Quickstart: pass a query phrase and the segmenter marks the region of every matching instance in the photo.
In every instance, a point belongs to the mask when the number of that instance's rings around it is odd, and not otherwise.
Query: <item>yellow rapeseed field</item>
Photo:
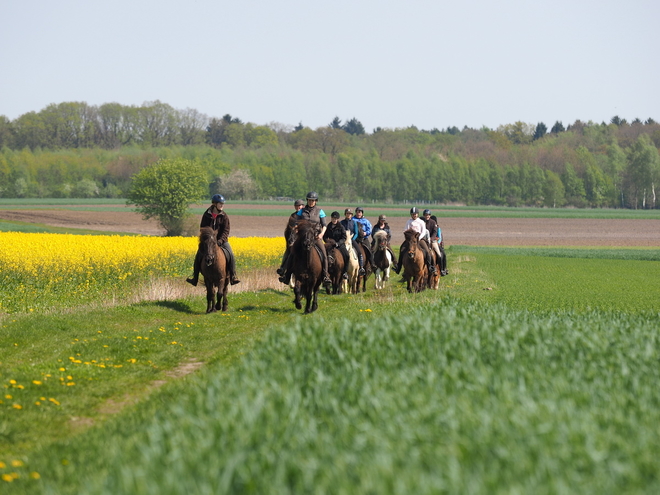
[[[28,311],[40,302],[34,300],[48,300],[51,305],[56,302],[67,304],[69,298],[94,297],[129,293],[136,288],[136,282],[155,277],[183,277],[191,273],[192,263],[197,247],[197,237],[85,236],[65,234],[21,233],[0,233],[0,312]],[[247,269],[273,265],[279,261],[284,248],[284,238],[229,238],[240,269]]]

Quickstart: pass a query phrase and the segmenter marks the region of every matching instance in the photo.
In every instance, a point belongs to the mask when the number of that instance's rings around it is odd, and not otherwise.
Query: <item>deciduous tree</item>
[[[183,159],[163,159],[137,173],[133,178],[128,196],[127,204],[132,204],[136,206],[135,210],[143,215],[144,219],[157,218],[169,236],[181,235],[183,231],[185,218],[189,215],[189,208],[190,204],[203,198],[208,190],[208,183],[202,168],[197,162]]]

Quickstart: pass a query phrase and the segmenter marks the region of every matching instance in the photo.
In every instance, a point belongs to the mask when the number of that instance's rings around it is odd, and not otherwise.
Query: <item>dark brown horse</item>
[[[340,294],[342,291],[343,280],[342,276],[344,271],[344,257],[335,241],[333,239],[329,239],[326,243],[326,254],[328,258],[328,271],[332,284],[331,294]]]
[[[400,262],[404,268],[403,277],[407,284],[407,288],[409,292],[420,292],[426,288],[428,272],[424,259],[424,253],[419,243],[419,233],[411,229],[404,231],[405,241],[408,245],[407,253],[401,257]]]
[[[389,281],[390,269],[393,263],[391,254],[389,250],[389,246],[387,232],[380,230],[374,234],[375,247],[374,256],[374,263],[376,267],[375,275],[376,279],[375,284],[375,289],[379,290],[384,288],[384,282]]]
[[[323,264],[321,259],[321,255],[318,251],[316,245],[316,238],[319,232],[318,226],[305,220],[303,220],[297,223],[297,229],[296,239],[292,247],[292,254],[294,257],[292,274],[295,278],[294,292],[295,296],[294,303],[297,309],[302,309],[301,300],[301,296],[306,298],[305,314],[311,313],[318,308],[317,299],[318,291],[323,278]]]
[[[207,294],[207,313],[215,312],[219,310],[226,311],[228,306],[227,296],[229,284],[229,278],[227,272],[227,264],[224,252],[217,244],[217,232],[209,227],[204,227],[200,229],[199,242],[199,246],[202,253],[201,273],[203,276]],[[215,301],[217,293],[217,302]]]

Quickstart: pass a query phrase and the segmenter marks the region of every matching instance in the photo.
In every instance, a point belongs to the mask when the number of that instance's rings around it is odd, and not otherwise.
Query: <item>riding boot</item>
[[[364,276],[366,272],[364,268],[364,256],[360,253],[358,253],[359,272],[358,273],[359,276]]]
[[[229,243],[225,242],[221,247],[227,256],[228,273],[231,285],[235,285],[241,282],[237,277],[236,272],[236,266],[235,257],[232,249]]]
[[[283,273],[278,279],[282,284],[288,285],[290,284],[292,273],[293,256],[289,255],[283,265]]]
[[[431,273],[434,274],[436,273],[436,267],[434,263],[433,262],[432,256],[430,252],[426,252],[425,254],[426,262],[428,266]]]
[[[194,270],[192,279],[187,277],[186,282],[194,286],[198,286],[199,274],[201,270],[201,265],[202,257],[201,252],[198,248],[198,252],[196,254],[194,262]]]
[[[330,278],[328,270],[328,259],[327,254],[325,249],[325,245],[322,240],[318,239],[317,238],[316,243],[321,260],[322,264],[323,276],[323,285],[327,287],[332,285],[332,281]]]

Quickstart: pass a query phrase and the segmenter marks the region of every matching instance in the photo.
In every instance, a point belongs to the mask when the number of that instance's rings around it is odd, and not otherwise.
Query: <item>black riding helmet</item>
[[[318,194],[315,192],[308,192],[306,196],[306,199],[309,200],[314,200],[318,201]]]
[[[225,203],[225,199],[223,195],[219,194],[214,194],[211,199],[212,203]]]
[[[419,211],[417,207],[412,207],[410,211],[411,216],[413,213],[419,214]]]
[[[335,211],[334,210],[331,214],[331,218],[340,218],[340,216],[339,212]]]
[[[364,211],[362,207],[357,207],[355,210],[356,214],[357,212],[361,212],[364,213]]]

